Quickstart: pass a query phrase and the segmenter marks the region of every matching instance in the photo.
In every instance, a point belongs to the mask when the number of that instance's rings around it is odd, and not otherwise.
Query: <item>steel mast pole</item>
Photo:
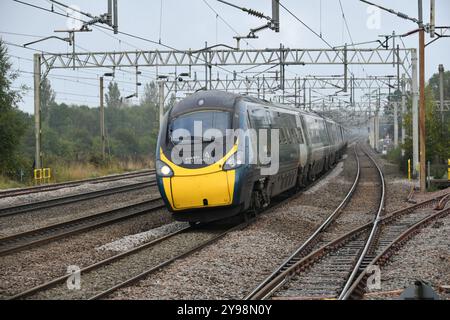
[[[440,99],[440,105],[441,117],[442,125],[444,125],[444,68],[442,64],[439,64],[439,81]]]
[[[161,126],[164,114],[164,82],[165,81],[161,80],[159,82],[159,124],[161,128]]]
[[[417,67],[417,52],[414,48],[412,51],[412,85],[411,83],[412,89],[412,131],[413,137],[412,135],[413,147],[413,174],[416,178],[418,173],[417,171],[419,160],[419,135],[418,130],[419,126],[418,113],[418,90]]]
[[[100,127],[101,141],[102,155],[102,159],[105,160],[105,127],[104,106],[104,78],[100,76]]]
[[[420,150],[419,154],[420,160],[420,192],[426,192],[426,134],[425,119],[426,115],[425,104],[425,40],[425,34],[423,22],[422,0],[418,0],[419,22],[419,29],[420,27],[419,36],[419,85],[420,89],[419,91],[420,95],[419,100],[419,146]]]
[[[41,54],[36,53],[33,60],[34,64],[34,100],[35,134],[35,169],[40,169],[42,166],[41,141],[41,116],[40,95],[41,73]]]
[[[402,153],[402,157],[406,156],[405,155],[405,152],[404,147],[406,131],[405,129],[404,120],[406,113],[406,89],[405,74],[402,74],[401,87],[402,91],[401,102],[401,122],[402,120],[401,127],[401,133]]]

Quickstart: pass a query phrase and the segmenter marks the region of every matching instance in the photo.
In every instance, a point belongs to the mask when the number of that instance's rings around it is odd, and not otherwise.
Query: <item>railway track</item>
[[[178,260],[194,253],[224,237],[228,233],[246,228],[254,220],[252,219],[225,229],[216,230],[212,232],[202,227],[196,228],[188,226],[172,233],[93,264],[81,269],[80,272],[83,285],[80,290],[68,290],[66,282],[70,275],[64,275],[15,295],[8,299],[52,299],[56,298],[69,299],[100,299],[123,287],[130,285]],[[283,198],[266,209],[262,214],[266,214],[301,195],[302,191],[293,196]],[[201,239],[193,244],[189,236],[202,234]],[[329,174],[330,170],[311,184],[308,188],[312,187],[323,179]],[[163,257],[159,256],[163,252]]]
[[[28,231],[19,233],[6,237],[0,238],[0,256],[27,249],[34,246],[65,237],[117,222],[126,219],[144,214],[158,209],[165,208],[161,198],[157,198],[118,208],[75,219]]]
[[[156,186],[156,181],[145,181],[147,182],[142,182],[130,184],[104,189],[75,194],[71,195],[67,195],[55,198],[28,203],[8,207],[0,208],[0,217],[2,217],[25,213],[32,211],[46,209],[58,206],[65,205],[77,202],[89,200],[114,194],[132,191],[150,187]]]
[[[360,208],[362,205],[367,212],[365,219],[370,219],[376,222],[381,216],[384,207],[385,187],[384,178],[380,168],[371,156],[365,150],[360,156],[355,145],[355,154],[357,165],[356,175],[352,185],[347,194],[339,205],[304,243],[290,256],[268,277],[250,293],[244,299],[262,299],[270,297],[292,278],[288,276],[291,268],[324,243],[329,243],[339,235],[347,233],[349,229],[354,227],[355,214],[348,208]],[[341,283],[343,291],[356,275],[356,271],[363,262],[364,257],[374,237],[373,233],[377,228],[377,223],[374,223],[374,229],[369,235],[361,236],[354,241],[346,251],[338,252],[336,260],[341,266],[329,266],[337,273],[331,276],[337,276],[346,282]],[[372,204],[363,197],[372,194]],[[311,286],[318,286],[321,280],[316,283],[309,281]],[[364,219],[355,219],[360,226]],[[373,183],[373,179],[379,179],[378,184]],[[360,197],[353,197],[357,192]],[[375,195],[378,189],[379,194]]]
[[[416,234],[422,229],[434,221],[443,217],[450,213],[450,207],[446,208],[446,204],[450,201],[450,193],[445,196],[426,201],[406,210],[401,210],[392,214],[390,219],[395,219],[395,223],[386,224],[379,235],[378,242],[378,246],[373,246],[372,253],[375,257],[370,262],[366,263],[366,267],[362,271],[342,299],[360,299],[364,298],[364,294],[369,291],[367,287],[368,279],[375,267],[380,267],[386,264],[392,256]],[[432,206],[435,206],[434,210],[430,210]]]
[[[218,240],[230,232],[246,227],[249,222],[245,222],[228,228],[213,230],[188,226],[159,238],[88,266],[80,270],[82,285],[80,290],[68,290],[66,282],[70,275],[60,277],[9,298],[12,299],[22,299],[26,298],[39,299],[57,298],[68,299],[99,299],[120,288],[135,282],[152,273],[157,271],[179,259],[189,255]]]
[[[365,291],[366,280],[372,274],[371,267],[385,263],[392,254],[421,228],[431,221],[450,213],[450,208],[445,209],[442,202],[438,208],[439,212],[433,212],[432,207],[441,202],[449,200],[450,194],[445,197],[438,197],[392,213],[382,217],[378,214],[375,220],[358,227],[346,233],[331,241],[319,241],[314,244],[317,249],[305,254],[308,242],[314,242],[317,238],[314,234],[301,248],[282,264],[278,270],[246,297],[246,299],[355,299],[361,298]]]
[[[373,227],[373,223],[369,223],[354,230],[323,246],[296,262],[277,276],[268,286],[258,292],[252,299],[338,299],[344,299],[355,298],[361,294],[363,285],[369,274],[369,266],[380,260],[385,254],[384,249],[380,249],[379,257],[373,259],[368,255],[364,256],[363,262],[357,268],[359,274],[355,281],[350,283],[348,279],[350,270],[355,270],[354,257],[357,253],[362,251],[363,246]],[[380,219],[379,223],[381,228],[393,230],[397,229],[401,232],[396,234],[402,240],[401,230],[412,235],[412,230],[417,230],[426,221],[428,222],[438,217],[449,213],[449,209],[443,209],[434,215],[430,206],[438,201],[434,199],[414,206],[410,208],[400,210]],[[388,248],[396,248],[396,243],[387,236],[379,239]],[[427,213],[415,216],[416,212],[422,210]],[[346,291],[342,290],[348,282],[350,285]],[[373,245],[371,249],[377,247]]]
[[[40,192],[51,191],[69,187],[73,187],[78,186],[82,184],[89,183],[94,184],[106,182],[110,182],[120,180],[133,178],[150,175],[154,174],[155,170],[148,169],[139,171],[107,176],[74,181],[44,185],[30,187],[17,189],[8,190],[0,191],[0,199],[3,198],[16,196],[30,194]]]

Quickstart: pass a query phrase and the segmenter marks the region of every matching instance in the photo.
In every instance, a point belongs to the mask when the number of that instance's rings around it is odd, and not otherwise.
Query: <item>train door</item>
[[[303,168],[308,164],[309,160],[309,152],[307,142],[306,144],[307,139],[305,133],[303,129],[302,123],[299,115],[295,116],[297,128],[299,136],[299,158],[300,166]]]

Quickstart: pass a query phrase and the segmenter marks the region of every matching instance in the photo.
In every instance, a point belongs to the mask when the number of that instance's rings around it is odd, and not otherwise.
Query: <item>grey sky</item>
[[[236,35],[206,4],[210,5],[236,30],[241,34],[247,34],[249,29],[261,25],[263,21],[213,0],[163,0],[161,38],[162,42],[179,49],[202,48],[207,40],[210,45],[218,42],[234,46],[235,42],[232,37]],[[0,35],[4,40],[21,45],[37,39],[37,37],[13,35],[4,32],[28,34],[36,36],[52,36],[55,29],[66,29],[66,18],[25,6],[10,0],[0,0]],[[283,4],[317,32],[322,31],[323,37],[333,46],[351,42],[344,26],[338,0],[309,1],[305,0],[281,0]],[[106,71],[91,69],[78,71],[66,70],[51,71],[49,78],[57,94],[57,101],[78,104],[84,103],[95,107],[98,103],[98,75]],[[403,33],[415,29],[416,24],[381,11],[380,29],[371,29],[367,27],[367,5],[357,0],[341,0],[350,29],[352,38],[355,43],[377,39],[379,34]],[[160,32],[160,10],[161,0],[119,0],[119,30],[158,41]],[[281,32],[264,31],[259,34],[259,39],[249,41],[250,45],[256,48],[279,47],[280,43],[292,48],[325,48],[326,44],[294,19],[284,10],[280,8]],[[121,35],[114,35],[110,32],[104,33],[93,27],[93,32],[77,35],[78,50],[103,51],[149,49],[165,49],[159,46]],[[439,40],[426,48],[426,75],[427,79],[437,71],[438,64],[443,63],[446,70],[450,68],[450,38]],[[16,69],[24,71],[14,85],[26,84],[32,88],[32,75],[25,72],[32,72],[32,57],[33,51],[9,45],[9,53]],[[377,3],[403,12],[413,17],[417,17],[417,0],[372,0]],[[65,3],[77,5],[82,10],[97,15],[106,11],[107,0],[60,0]],[[335,68],[314,66],[295,67],[291,71],[301,76],[309,74],[324,75],[342,73],[342,68]],[[129,68],[128,72],[116,72],[116,79],[124,96],[134,92],[134,76]],[[450,25],[450,0],[436,0],[437,13],[436,25]],[[271,10],[270,0],[229,0],[231,2],[261,11],[270,16]],[[33,48],[53,52],[67,52],[72,49],[67,44],[57,40],[50,40],[33,46]],[[396,74],[392,67],[365,67],[365,73],[378,75]],[[29,112],[33,111],[32,89],[20,105],[21,109]],[[146,68],[141,79],[144,84],[155,77],[155,69]],[[414,35],[404,39],[405,46],[417,48],[418,36]],[[50,9],[50,2],[46,0],[23,0]],[[364,75],[362,68],[354,65],[352,72],[359,77]],[[429,0],[424,0],[425,20],[429,19]],[[159,70],[160,73],[174,72],[174,69]],[[224,72],[215,69],[214,74],[220,71],[220,77],[225,78]],[[244,42],[240,47],[247,48]],[[177,72],[185,71],[180,68]]]

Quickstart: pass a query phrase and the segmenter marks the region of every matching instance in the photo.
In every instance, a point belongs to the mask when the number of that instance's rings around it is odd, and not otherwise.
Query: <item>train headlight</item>
[[[230,170],[238,168],[242,163],[241,159],[238,156],[236,151],[235,153],[230,156],[225,162],[223,166],[223,170]]]
[[[165,177],[169,177],[173,176],[173,172],[171,168],[166,164],[160,160],[157,160],[156,163],[156,171],[157,175]]]

